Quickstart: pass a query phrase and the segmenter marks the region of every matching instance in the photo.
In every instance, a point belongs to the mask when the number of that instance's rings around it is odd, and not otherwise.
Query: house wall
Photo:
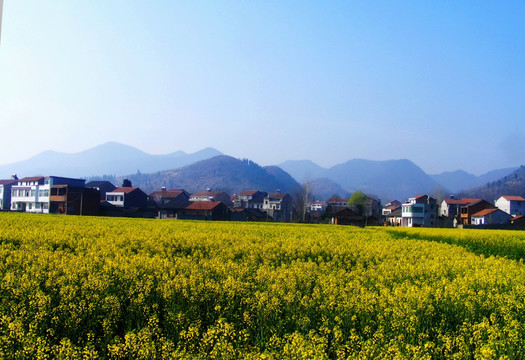
[[[525,201],[508,200],[502,197],[500,197],[495,203],[496,207],[505,212],[513,216],[521,215],[525,215]]]

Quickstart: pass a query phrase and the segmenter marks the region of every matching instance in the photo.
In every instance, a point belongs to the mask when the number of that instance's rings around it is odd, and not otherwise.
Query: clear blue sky
[[[5,0],[0,48],[0,164],[23,160],[45,150],[78,152],[111,140],[135,146],[149,153],[193,152],[209,146],[233,156],[252,159],[262,165],[277,164],[285,160],[310,159],[325,167],[356,158],[379,160],[408,158],[431,174],[460,168],[476,174],[503,167],[525,164],[525,1],[265,1]]]

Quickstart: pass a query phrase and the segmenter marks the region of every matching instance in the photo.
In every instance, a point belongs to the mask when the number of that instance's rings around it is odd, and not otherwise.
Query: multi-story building
[[[85,187],[85,179],[77,179],[53,176],[37,176],[35,177],[28,177],[18,180],[11,188],[11,210],[16,211],[39,213],[49,213],[50,203],[50,190],[52,185],[66,185],[78,187]]]
[[[505,212],[513,217],[520,215],[525,215],[525,199],[520,196],[502,196],[494,202],[496,207]]]
[[[408,199],[402,206],[402,215],[401,226],[408,227],[415,227],[419,226],[432,227],[437,225],[437,205],[435,199],[427,195],[421,195]]]
[[[146,208],[148,196],[140,188],[134,187],[119,187],[112,191],[106,193],[106,201],[110,204],[116,207],[121,208]]]
[[[265,197],[262,211],[263,209],[269,216],[273,218],[273,221],[281,221],[288,222],[292,220],[293,202],[291,196],[286,193],[276,192],[278,193],[272,193]]]
[[[466,225],[471,225],[471,219],[474,214],[478,213],[483,210],[488,209],[495,209],[495,206],[486,201],[481,199],[477,201],[461,206],[460,211],[460,220],[461,224]]]
[[[16,184],[18,180],[0,180],[0,210],[10,210],[11,206],[11,189],[12,185]]]
[[[230,196],[224,192],[222,191],[212,191],[208,188],[207,191],[198,192],[191,194],[190,198],[189,199],[190,202],[199,201],[205,201],[218,202],[216,201],[222,202],[227,205],[231,204]]]
[[[262,192],[257,190],[244,190],[234,197],[233,202],[233,208],[237,208],[263,209],[264,198],[268,195],[266,192]]]

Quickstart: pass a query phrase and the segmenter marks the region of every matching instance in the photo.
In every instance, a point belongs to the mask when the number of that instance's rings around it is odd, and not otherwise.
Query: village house
[[[460,212],[459,209],[463,206],[481,200],[476,198],[460,198],[462,199],[446,198],[448,199],[443,199],[439,207],[439,216],[452,218],[458,216]]]
[[[201,201],[218,202],[222,202],[227,205],[231,205],[230,197],[229,195],[222,191],[211,191],[211,189],[207,189],[207,191],[198,192],[191,194],[189,200],[190,202]]]
[[[161,190],[155,191],[149,195],[150,200],[153,202],[158,212],[158,218],[177,218],[177,214],[187,207],[190,203],[189,199],[190,195],[189,193],[182,189],[175,189],[167,190],[163,187]]]
[[[100,194],[100,200],[105,200],[106,198],[106,193],[112,191],[116,189],[115,185],[108,181],[89,181],[91,182],[86,183],[85,187],[90,188],[92,188],[98,190]]]
[[[281,193],[279,190],[278,192],[269,194],[264,200],[263,209],[269,216],[273,218],[273,221],[290,222],[292,218],[293,202],[291,196],[286,193]]]
[[[472,216],[473,215],[483,210],[488,209],[493,209],[496,207],[483,199],[464,205],[460,207],[460,223],[464,225],[470,225]]]
[[[315,201],[307,203],[307,207],[309,212],[318,213],[324,212],[325,211],[328,204],[326,201]]]
[[[49,213],[55,214],[76,215],[86,215],[95,216],[100,214],[100,195],[98,190],[91,188],[67,185],[50,185],[49,202]]]
[[[495,206],[513,217],[520,215],[525,215],[525,199],[520,196],[502,196],[495,201]]]
[[[50,201],[50,190],[52,185],[67,185],[77,187],[85,187],[85,179],[79,179],[69,178],[54,176],[37,176],[35,177],[26,177],[19,180],[11,187],[11,210],[16,211],[39,213],[49,213]]]
[[[388,226],[401,226],[402,220],[402,209],[400,205],[397,209],[385,215],[385,224]]]
[[[0,210],[10,210],[11,206],[11,189],[12,185],[16,184],[17,180],[12,179],[10,180],[0,180]]]
[[[354,211],[349,208],[343,208],[345,209],[338,210],[331,219],[331,223],[338,225],[344,225],[365,226],[366,224],[366,218],[358,214]]]
[[[511,220],[512,216],[505,212],[501,210],[496,208],[486,209],[480,211],[476,213],[471,216],[471,225],[492,225],[509,224],[510,220]]]
[[[347,207],[348,199],[340,198],[336,198],[335,197],[328,199],[327,204],[327,206],[331,207],[333,211],[335,211],[343,209]]]
[[[236,208],[263,209],[264,199],[268,194],[266,192],[262,192],[257,190],[245,190],[232,197],[233,207]]]
[[[140,188],[134,187],[119,187],[110,192],[106,192],[106,202],[117,208],[145,208],[147,204],[148,197]]]
[[[401,209],[401,202],[400,202],[397,200],[393,200],[383,205],[381,214],[384,216],[388,215],[395,211],[399,209]]]
[[[427,195],[421,195],[408,199],[402,206],[402,217],[401,226],[406,227],[415,227],[419,226],[430,227],[436,226],[437,222],[437,204],[435,199]]]
[[[178,217],[180,219],[203,220],[229,220],[229,210],[227,206],[223,203],[219,201],[194,201],[183,210]]]

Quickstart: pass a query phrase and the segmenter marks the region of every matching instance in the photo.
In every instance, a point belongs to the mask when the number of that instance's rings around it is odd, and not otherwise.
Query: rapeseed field
[[[360,228],[330,225],[173,221],[0,213],[0,359],[423,359],[525,359],[525,233],[518,231],[491,231],[487,230]]]

